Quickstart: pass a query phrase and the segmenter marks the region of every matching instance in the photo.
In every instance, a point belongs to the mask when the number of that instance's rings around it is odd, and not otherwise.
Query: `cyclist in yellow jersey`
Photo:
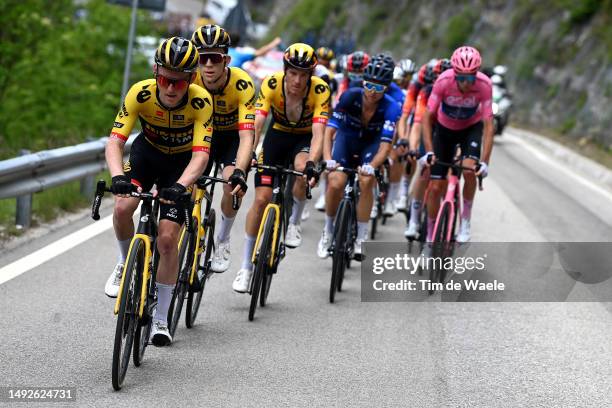
[[[237,212],[232,207],[232,192],[241,196],[247,191],[246,176],[251,159],[253,147],[256,95],[253,80],[245,71],[236,67],[228,68],[231,57],[227,54],[232,42],[229,34],[218,25],[207,25],[199,28],[192,34],[192,41],[198,49],[200,62],[199,69],[195,82],[212,94],[214,110],[213,120],[214,136],[211,149],[211,158],[206,173],[210,172],[214,161],[223,167],[223,178],[228,179],[232,185],[225,185],[221,205],[221,222],[218,230],[216,250],[211,265],[212,270],[219,273],[227,270],[230,265],[230,232]]]
[[[330,91],[328,85],[321,79],[313,75],[313,70],[318,62],[313,47],[302,43],[297,43],[288,47],[284,54],[284,71],[275,73],[264,79],[256,105],[255,134],[255,146],[257,146],[267,116],[271,111],[273,120],[266,134],[258,161],[267,165],[284,165],[293,164],[296,170],[305,172],[312,187],[318,177],[314,162],[319,160],[322,152],[324,130],[329,116]],[[255,199],[247,215],[245,241],[242,265],[233,284],[233,290],[244,294],[248,289],[253,269],[251,257],[263,211],[271,199],[274,174],[264,171],[255,174]],[[306,180],[300,179],[295,182],[293,189],[294,202],[292,214],[288,225],[285,243],[287,247],[298,247],[301,243],[300,221],[305,202]]]
[[[202,173],[208,162],[212,133],[212,99],[209,93],[200,87],[192,84],[198,64],[198,54],[194,44],[189,40],[179,37],[173,37],[162,42],[155,54],[154,79],[141,81],[131,87],[117,116],[106,149],[106,159],[112,179],[111,189],[116,198],[113,216],[114,229],[120,251],[118,263],[106,284],[105,291],[108,296],[116,298],[125,260],[134,231],[132,217],[140,201],[129,196],[132,191],[150,190],[155,183],[160,195],[160,218],[157,241],[157,247],[160,256],[157,274],[158,303],[154,317],[151,338],[153,343],[160,346],[169,344],[172,340],[167,327],[167,315],[177,277],[178,265],[178,242],[180,226],[184,220],[184,208],[176,201]],[[124,145],[137,119],[141,121],[142,131],[135,140],[130,151],[129,161],[123,164]]]

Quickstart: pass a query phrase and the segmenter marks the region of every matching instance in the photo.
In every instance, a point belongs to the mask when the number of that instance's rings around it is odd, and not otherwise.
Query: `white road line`
[[[36,251],[10,264],[0,268],[0,285],[46,262],[51,259],[112,228],[112,214],[102,219]]]
[[[541,161],[553,166],[557,169],[568,175],[586,187],[600,194],[612,202],[612,193],[596,184],[572,171],[558,162],[550,158],[533,146],[519,137],[514,135],[508,134],[509,138],[533,154]]]

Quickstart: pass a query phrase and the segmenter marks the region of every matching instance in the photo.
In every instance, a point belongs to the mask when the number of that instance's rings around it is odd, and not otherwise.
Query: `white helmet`
[[[503,65],[498,65],[493,68],[493,73],[497,75],[504,76],[507,72],[507,67]]]

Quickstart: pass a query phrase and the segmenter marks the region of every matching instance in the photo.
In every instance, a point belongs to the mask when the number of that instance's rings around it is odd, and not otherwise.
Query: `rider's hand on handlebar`
[[[368,163],[359,167],[359,173],[363,175],[370,176],[374,175],[375,171],[375,168]]]
[[[252,153],[251,166],[255,166],[257,163],[257,155],[255,151],[252,151]]]
[[[305,167],[304,172],[306,179],[312,188],[313,187],[315,186],[319,179],[320,174],[316,171],[315,165],[313,161],[307,161]]]
[[[235,168],[232,174],[229,178],[229,182],[231,187],[233,188],[232,195],[237,194],[239,198],[243,197],[246,192],[248,188],[246,181],[246,176],[244,172],[239,168]]]
[[[395,147],[397,152],[398,156],[403,156],[407,154],[408,152],[409,145],[409,141],[408,140],[404,138],[400,138],[397,142]]]
[[[129,177],[125,175],[119,175],[112,177],[112,183],[110,189],[113,194],[124,198],[129,197],[131,193],[137,191],[137,186],[131,183],[131,181]]]
[[[435,154],[432,152],[427,152],[426,154],[421,157],[418,161],[421,166],[423,166],[427,167],[432,165],[435,164],[436,158]]]
[[[335,161],[335,160],[331,159],[332,160],[325,160],[325,170],[332,170],[339,166],[338,165],[340,164]]]
[[[173,204],[177,202],[183,194],[187,191],[186,187],[178,183],[174,183],[171,187],[167,188],[162,188],[159,193],[160,201],[165,204]]]
[[[477,166],[476,168],[477,170],[475,174],[477,175],[475,176],[482,176],[482,178],[483,178],[487,177],[488,173],[488,166],[486,162],[480,162]]]

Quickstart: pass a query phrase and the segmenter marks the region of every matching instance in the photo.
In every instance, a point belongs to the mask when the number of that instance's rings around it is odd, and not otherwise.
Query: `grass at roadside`
[[[32,205],[32,227],[51,221],[64,213],[73,212],[77,210],[91,205],[91,198],[83,196],[80,192],[80,181],[75,181],[34,194]],[[0,199],[0,241],[5,240],[13,236],[19,235],[23,232],[15,227],[16,199]],[[104,179],[109,183],[111,179],[107,171],[97,174],[95,180]]]

